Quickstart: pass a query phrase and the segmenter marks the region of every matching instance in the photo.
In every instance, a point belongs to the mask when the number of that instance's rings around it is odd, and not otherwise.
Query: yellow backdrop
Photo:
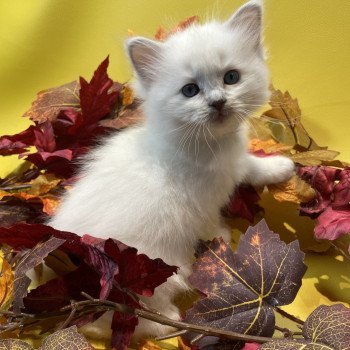
[[[0,134],[10,134],[23,130],[29,122],[21,117],[39,90],[59,85],[74,80],[80,75],[90,78],[95,68],[109,53],[111,62],[109,72],[113,79],[124,82],[130,78],[130,70],[123,52],[123,42],[129,28],[136,34],[152,36],[160,24],[166,27],[171,27],[183,18],[197,14],[203,18],[214,15],[222,19],[227,18],[242,1],[238,0],[67,0],[0,0]],[[298,97],[303,113],[304,124],[319,144],[341,151],[341,158],[350,162],[350,0],[265,0],[265,35],[274,86],[280,89],[288,89],[292,95]],[[321,302],[341,300],[350,302],[349,264],[345,264],[340,258],[323,257],[309,254],[306,262],[310,267],[303,283],[304,292],[297,299],[299,317],[305,317],[309,309]],[[269,223],[279,221],[273,228],[283,230],[282,212],[295,222],[293,227],[299,237],[312,234],[312,221],[307,218],[298,218],[296,208],[271,203],[266,217]],[[16,165],[14,160],[0,161],[0,177],[4,175]],[[339,287],[344,294],[339,294]],[[312,263],[321,258],[317,264]]]

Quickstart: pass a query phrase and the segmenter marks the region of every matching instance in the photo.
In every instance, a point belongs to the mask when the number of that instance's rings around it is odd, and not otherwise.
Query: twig
[[[165,316],[160,315],[151,311],[139,309],[106,300],[95,299],[83,292],[82,295],[86,297],[89,300],[74,302],[70,305],[63,307],[60,311],[75,310],[74,313],[80,309],[85,307],[98,306],[102,306],[107,309],[130,314],[156,322],[165,325],[171,326],[189,332],[198,333],[204,336],[210,335],[233,340],[238,340],[250,342],[264,343],[282,338],[273,338],[257,336],[247,335],[229,331],[208,327],[191,324],[179,321],[173,320]]]
[[[18,185],[8,186],[0,187],[0,190],[5,191],[12,191],[24,189],[28,189],[32,187],[32,186],[28,184],[24,184],[22,185]]]
[[[291,320],[298,324],[303,325],[304,325],[304,321],[301,320],[295,316],[290,314],[283,310],[277,307],[275,307],[275,311],[282,315],[282,316]]]
[[[170,334],[165,335],[156,337],[155,339],[158,341],[164,340],[176,337],[189,333],[189,331],[187,330],[179,330],[181,331],[174,332]]]

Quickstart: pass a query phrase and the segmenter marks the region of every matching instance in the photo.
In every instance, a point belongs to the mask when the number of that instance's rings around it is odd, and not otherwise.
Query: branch
[[[275,307],[275,311],[282,315],[284,317],[289,319],[298,324],[303,325],[304,325],[304,321],[301,320],[295,316],[290,314],[283,310],[277,307]]]
[[[208,336],[208,335],[239,341],[263,343],[269,342],[282,338],[273,338],[249,335],[208,327],[198,325],[190,324],[184,322],[173,320],[165,316],[153,311],[139,309],[106,300],[95,299],[83,292],[81,294],[89,300],[78,301],[73,303],[62,308],[61,311],[71,310],[70,317],[77,311],[87,307],[101,306],[107,310],[111,310],[134,315],[146,319],[165,325],[171,326],[181,330],[175,333],[168,335],[167,338],[186,333],[191,332],[200,334],[200,336],[196,337],[193,342],[197,341],[204,336]],[[157,339],[165,339],[165,337],[160,337]]]

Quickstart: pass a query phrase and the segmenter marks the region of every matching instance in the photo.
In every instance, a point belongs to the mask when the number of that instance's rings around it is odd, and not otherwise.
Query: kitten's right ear
[[[134,70],[144,86],[147,87],[153,82],[157,75],[156,72],[159,65],[161,53],[161,48],[162,44],[158,42],[148,39],[141,37],[134,37],[126,40],[126,46],[129,57],[134,69]]]

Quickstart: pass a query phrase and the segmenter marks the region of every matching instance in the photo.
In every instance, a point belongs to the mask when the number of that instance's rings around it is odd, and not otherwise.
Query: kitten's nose
[[[223,98],[224,99],[221,99],[214,101],[210,103],[210,106],[213,107],[219,111],[222,110],[223,107],[227,100]]]

